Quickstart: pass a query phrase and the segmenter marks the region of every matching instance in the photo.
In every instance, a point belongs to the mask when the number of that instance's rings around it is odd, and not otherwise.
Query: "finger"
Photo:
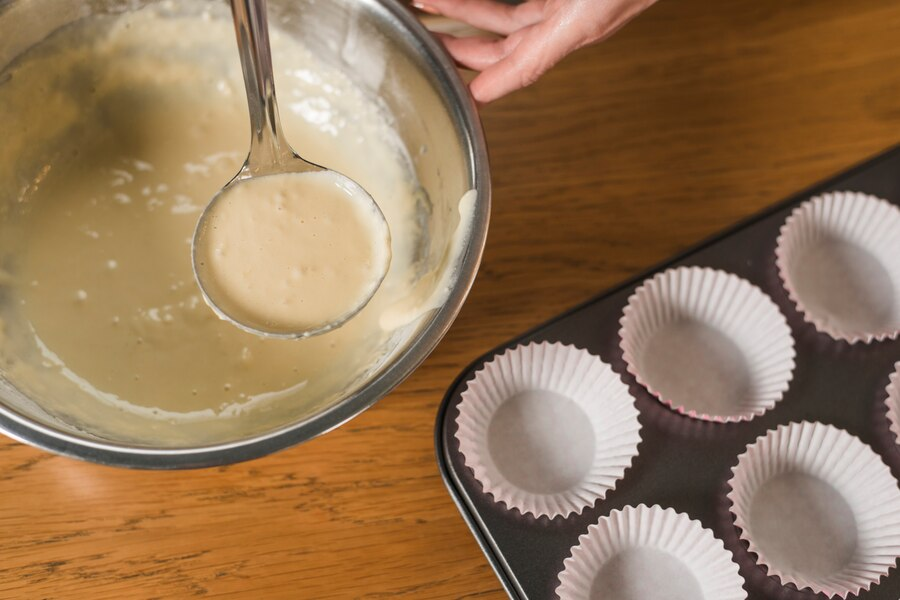
[[[465,37],[459,38],[444,34],[438,34],[446,49],[457,64],[463,67],[479,71],[486,69],[509,55],[516,48],[518,37],[511,37],[499,39],[495,39],[480,37]]]
[[[496,0],[414,0],[412,5],[420,10],[433,14],[438,14],[461,21],[477,28],[503,35],[507,35],[523,27],[539,22],[543,16],[544,0],[530,0],[518,5],[512,5]]]
[[[470,84],[471,93],[478,103],[489,103],[513,91],[533,84],[537,79],[579,45],[576,40],[571,40],[568,36],[559,34],[553,27],[543,26],[533,26],[520,39],[513,50],[500,60],[485,68]]]
[[[568,54],[581,47],[607,38],[656,1],[644,0],[637,2],[629,0],[612,0],[599,4],[592,0],[582,0],[574,4],[577,10],[558,12],[530,27],[510,36],[526,35],[507,56],[485,69],[469,85],[474,98],[481,103],[491,102],[513,91],[530,85]]]

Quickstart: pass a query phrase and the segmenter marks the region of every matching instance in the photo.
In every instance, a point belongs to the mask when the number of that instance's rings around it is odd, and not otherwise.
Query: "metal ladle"
[[[354,201],[371,203],[378,227],[388,227],[383,214],[369,194],[355,182],[341,174],[305,160],[294,151],[283,135],[276,99],[267,21],[266,0],[230,0],[247,97],[252,133],[251,145],[247,158],[239,171],[212,199],[201,214],[192,239],[192,261],[194,273],[205,301],[219,317],[246,331],[260,336],[292,339],[309,337],[327,332],[340,326],[360,311],[371,299],[387,272],[386,265],[378,280],[378,284],[366,295],[361,295],[358,304],[332,321],[298,331],[287,331],[266,328],[262,325],[243,322],[223,309],[210,294],[210,286],[204,286],[202,270],[198,270],[198,242],[214,206],[225,192],[254,177],[291,173],[308,173],[329,171],[360,192],[354,194]]]

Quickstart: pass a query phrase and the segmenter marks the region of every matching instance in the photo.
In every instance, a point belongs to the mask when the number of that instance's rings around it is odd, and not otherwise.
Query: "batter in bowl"
[[[424,238],[422,200],[407,154],[379,104],[287,36],[273,32],[272,45],[285,131],[305,157],[347,174],[369,192],[383,211],[392,235],[390,271],[370,303],[341,329],[299,342],[258,338],[218,319],[201,298],[191,270],[190,243],[195,221],[207,201],[236,173],[246,153],[249,127],[233,31],[228,12],[180,17],[147,9],[114,17],[91,17],[59,32],[18,59],[0,77],[0,120],[23,124],[0,143],[0,168],[2,277],[4,377],[47,411],[70,422],[92,423],[92,433],[113,435],[140,443],[177,445],[221,438],[229,417],[242,415],[244,429],[252,427],[251,412],[288,410],[282,400],[289,400],[291,415],[314,410],[346,392],[411,333],[402,327],[421,313],[396,320],[396,306],[409,306],[412,289],[432,305],[435,290],[421,284],[431,276],[420,263]]]

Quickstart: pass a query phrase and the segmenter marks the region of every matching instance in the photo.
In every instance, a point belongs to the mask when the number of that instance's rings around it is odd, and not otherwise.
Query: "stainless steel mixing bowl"
[[[97,432],[91,423],[77,422],[42,407],[40,394],[25,394],[9,378],[0,377],[0,429],[13,438],[58,453],[109,465],[161,469],[202,467],[248,460],[302,442],[340,425],[372,405],[402,381],[426,358],[449,328],[473,283],[485,241],[489,219],[490,187],[487,153],[476,109],[450,58],[406,8],[392,0],[270,0],[270,21],[300,39],[329,63],[338,66],[386,105],[411,156],[422,188],[433,203],[427,218],[439,220],[455,212],[452,205],[467,189],[477,189],[474,224],[468,248],[452,282],[452,290],[444,306],[422,320],[376,369],[349,383],[346,392],[318,406],[276,412],[280,421],[242,427],[239,416],[210,442],[209,436],[201,443],[153,444],[150,438],[137,442],[117,438],[114,432]],[[147,3],[133,0],[0,0],[0,72],[19,54],[54,31],[90,14],[134,10]],[[447,237],[453,223],[434,222],[435,235]],[[187,3],[170,3],[170,11]]]

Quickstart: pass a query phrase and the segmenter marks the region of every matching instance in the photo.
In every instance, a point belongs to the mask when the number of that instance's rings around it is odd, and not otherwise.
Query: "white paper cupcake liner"
[[[777,242],[776,263],[786,290],[806,321],[833,338],[853,343],[895,339],[900,333],[900,208],[876,197],[854,192],[834,192],[815,197],[796,208],[783,225]]]
[[[889,572],[900,555],[900,489],[889,469],[875,452],[857,438],[842,430],[819,423],[804,422],[783,425],[759,438],[740,455],[732,476],[728,496],[736,525],[757,561],[784,584],[791,583],[798,588],[841,598],[867,590]]]
[[[889,377],[889,383],[886,389],[887,395],[885,402],[887,406],[887,415],[889,422],[889,427],[895,436],[895,442],[900,446],[900,360],[894,366],[894,371]]]
[[[640,440],[638,413],[627,387],[608,365],[586,351],[557,343],[544,343],[516,347],[494,358],[478,371],[463,393],[459,407],[457,439],[466,464],[493,499],[525,514],[553,517],[581,511],[606,495],[630,466]]]
[[[588,600],[592,598],[619,600],[740,600],[747,598],[738,569],[731,554],[717,538],[699,522],[669,508],[640,506],[613,511],[609,516],[603,517],[583,534],[565,562],[556,593],[561,600]]]
[[[620,322],[620,344],[628,371],[660,401],[682,414],[705,420],[724,422],[748,420],[772,408],[788,389],[794,366],[794,342],[785,318],[771,299],[758,288],[733,274],[707,268],[681,267],[662,272],[642,284],[629,299]]]

